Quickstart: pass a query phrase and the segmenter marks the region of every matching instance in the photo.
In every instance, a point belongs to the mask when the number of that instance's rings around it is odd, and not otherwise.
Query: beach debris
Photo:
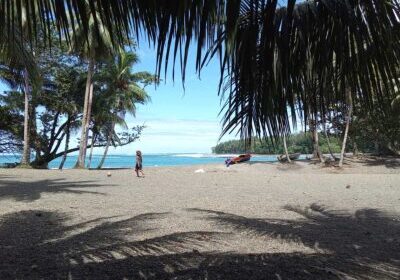
[[[107,175],[107,177],[111,177],[111,172],[108,172]]]
[[[205,170],[203,169],[199,169],[194,171],[196,172],[194,173],[205,173]]]
[[[350,185],[346,185],[346,189],[350,189],[351,186]]]

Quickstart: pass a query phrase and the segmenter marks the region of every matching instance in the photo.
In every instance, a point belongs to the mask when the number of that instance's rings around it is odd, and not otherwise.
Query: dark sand
[[[400,279],[400,160],[377,160],[368,158],[361,161],[350,161],[343,170],[303,162],[290,165],[259,163],[244,164],[227,168],[222,165],[152,168],[145,169],[146,178],[135,178],[133,170],[92,171],[84,170],[40,170],[0,169],[0,279],[242,279]],[[194,173],[202,168],[205,173]]]

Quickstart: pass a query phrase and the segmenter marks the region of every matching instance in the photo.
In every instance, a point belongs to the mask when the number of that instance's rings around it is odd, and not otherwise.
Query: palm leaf
[[[296,125],[296,115],[304,116],[326,112],[331,104],[346,103],[345,96],[346,91],[350,91],[354,101],[364,106],[381,106],[380,102],[374,102],[372,96],[376,96],[378,101],[382,101],[384,95],[394,96],[397,83],[396,70],[399,65],[399,10],[397,1],[384,1],[372,0],[364,1],[324,0],[308,1],[295,5],[295,1],[288,1],[287,7],[277,8],[277,1],[241,1],[240,18],[234,38],[225,33],[215,43],[214,50],[219,48],[223,53],[221,72],[229,75],[221,89],[227,96],[224,109],[223,134],[237,129],[242,137],[248,140],[255,133],[261,136],[278,136],[288,131],[290,119]],[[303,112],[295,113],[300,108]]]
[[[172,63],[174,71],[175,60],[180,62],[181,74],[184,82],[190,44],[194,45],[196,53],[195,61],[198,72],[213,56],[220,56],[221,91],[226,93],[225,115],[223,121],[225,133],[237,129],[243,138],[250,138],[252,134],[277,136],[288,132],[290,121],[296,123],[296,110],[302,110],[297,114],[306,118],[308,114],[324,113],[331,104],[345,101],[346,91],[351,91],[354,101],[364,106],[379,106],[385,95],[394,95],[393,91],[398,82],[395,71],[399,66],[399,31],[400,5],[398,0],[316,0],[297,3],[293,0],[288,0],[286,6],[278,7],[278,0],[184,0],[180,1],[132,0],[91,0],[89,12],[83,0],[42,0],[38,1],[8,0],[0,3],[0,40],[11,34],[28,19],[39,18],[39,22],[28,22],[28,36],[33,44],[41,29],[48,38],[50,26],[54,20],[60,33],[68,39],[73,26],[80,26],[85,36],[89,36],[90,24],[94,25],[97,31],[102,24],[112,36],[114,44],[122,45],[126,38],[140,37],[141,32],[145,33],[149,43],[157,46],[157,75]]]

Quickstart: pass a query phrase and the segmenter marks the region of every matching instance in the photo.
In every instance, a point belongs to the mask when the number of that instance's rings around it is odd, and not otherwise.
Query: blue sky
[[[218,116],[221,109],[221,100],[218,94],[219,70],[218,61],[214,60],[201,72],[201,80],[195,72],[194,61],[194,54],[189,57],[184,90],[182,85],[179,66],[176,69],[175,81],[172,80],[171,70],[166,78],[161,76],[163,80],[157,88],[150,86],[146,88],[151,96],[152,102],[146,105],[138,107],[136,118],[130,117],[126,120],[132,125],[145,123],[146,127],[140,140],[129,147],[116,149],[117,154],[120,151],[131,153],[131,149],[140,149],[147,153],[206,153],[211,151],[211,147],[216,145],[221,132],[220,116]],[[137,51],[141,62],[135,67],[134,71],[147,71],[154,72],[155,66],[155,51],[143,45]],[[234,137],[227,135],[222,140],[230,139]]]

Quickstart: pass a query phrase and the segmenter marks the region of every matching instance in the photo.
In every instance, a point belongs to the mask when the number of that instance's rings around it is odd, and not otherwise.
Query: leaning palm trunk
[[[348,92],[347,92],[348,108],[348,115],[346,121],[345,133],[344,134],[341,152],[340,156],[339,167],[342,167],[343,165],[344,156],[348,134],[350,123],[352,115],[352,98],[350,93]]]
[[[29,97],[30,93],[28,77],[28,72],[26,68],[25,68],[23,73],[24,77],[25,85],[24,96],[25,98],[24,103],[24,139],[23,152],[21,161],[21,165],[25,165],[25,166],[30,164],[30,138],[29,117]]]
[[[81,134],[79,151],[78,160],[74,168],[85,168],[85,161],[87,146],[88,134],[89,126],[90,122],[91,108],[93,93],[93,82],[92,80],[94,72],[94,59],[91,58],[89,61],[88,72],[86,84],[83,115],[82,120],[82,127]]]
[[[286,136],[287,135],[283,134],[283,141],[285,152],[285,153],[288,163],[291,163],[291,160],[288,152],[286,140]]]
[[[324,122],[323,129],[324,127],[324,133],[326,138],[329,151],[330,155],[331,155],[333,160],[336,160],[336,158],[331,148],[330,138],[327,132],[326,127]]]
[[[89,159],[87,167],[88,168],[90,169],[91,165],[93,152],[94,148],[94,146],[96,139],[97,138],[95,133],[93,133],[92,137],[92,141],[90,151]]]
[[[107,140],[107,142],[103,156],[97,168],[97,169],[101,169],[103,165],[108,152],[109,147],[111,143],[112,137],[114,130],[115,125],[113,122],[112,125],[111,125]]]
[[[66,133],[66,139],[64,153],[63,152],[63,157],[59,166],[60,171],[63,167],[65,163],[67,156],[68,153],[67,152],[69,148],[70,134],[70,119],[67,120]]]

